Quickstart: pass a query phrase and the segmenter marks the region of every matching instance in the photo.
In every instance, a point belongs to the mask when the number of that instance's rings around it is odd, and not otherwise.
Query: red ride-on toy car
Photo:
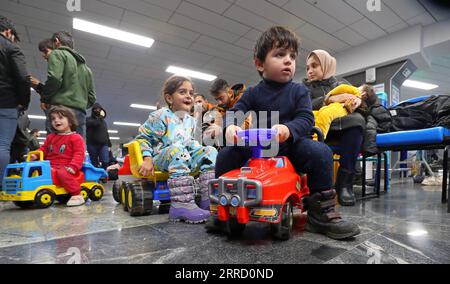
[[[211,217],[207,226],[208,231],[222,230],[231,235],[241,234],[248,223],[252,221],[269,223],[274,237],[283,240],[287,240],[291,237],[293,225],[293,209],[296,207],[303,210],[303,199],[309,195],[306,175],[299,176],[289,160],[285,157],[262,158],[262,145],[267,145],[276,134],[272,129],[253,129],[239,132],[238,136],[248,143],[257,146],[252,147],[253,157],[244,167],[232,171],[209,183],[209,188],[211,196]]]

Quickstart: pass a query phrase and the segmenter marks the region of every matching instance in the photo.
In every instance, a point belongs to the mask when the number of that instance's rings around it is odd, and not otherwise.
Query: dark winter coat
[[[28,70],[27,72],[25,57],[20,48],[1,34],[0,35],[0,108],[16,108],[20,105],[27,109],[30,102],[30,81],[28,77]]]
[[[366,114],[366,121],[367,121],[363,147],[364,153],[373,155],[379,152],[376,143],[376,138],[377,134],[390,132],[392,125],[392,118],[390,112],[385,107],[381,105],[378,102],[370,107]]]
[[[343,84],[350,84],[344,80],[339,80],[335,77],[331,77],[330,79],[320,81],[310,82],[306,79],[304,80],[304,84],[308,87],[311,92],[311,98],[312,102],[313,110],[318,110],[324,106],[324,100],[327,94],[335,88]],[[360,127],[364,132],[366,123],[364,116],[360,112],[355,112],[347,116],[334,120],[330,128],[330,132],[340,131],[356,127]]]
[[[392,132],[399,131],[415,130],[440,126],[450,128],[450,96],[442,95],[441,96],[435,95],[416,103],[410,103],[406,102],[392,108],[391,113],[393,117],[393,126],[391,130]]]
[[[47,83],[38,85],[37,91],[41,96],[41,102],[53,105],[61,105],[80,110],[84,112],[92,106],[96,100],[96,96],[92,72],[90,68],[86,65],[86,61],[84,57],[76,51],[68,47],[63,46],[53,50],[48,59],[48,72]]]
[[[96,103],[93,107],[91,116],[86,119],[86,125],[87,129],[86,133],[87,141],[87,145],[107,145],[111,148],[111,144],[109,136],[107,124],[105,120],[106,116],[106,112],[100,104]],[[102,109],[105,113],[105,118],[101,117],[93,111],[97,109]]]

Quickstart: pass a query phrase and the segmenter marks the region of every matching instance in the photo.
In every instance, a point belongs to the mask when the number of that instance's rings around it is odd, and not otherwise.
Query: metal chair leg
[[[362,198],[365,198],[366,196],[366,157],[367,156],[363,155],[362,168]]]
[[[377,161],[376,178],[376,192],[378,199],[380,196],[381,178],[381,162],[382,164],[381,157],[381,153],[377,154]]]
[[[446,203],[447,201],[447,197],[448,173],[448,151],[449,153],[450,146],[447,146],[445,149],[444,153],[443,170],[443,175],[442,194],[442,203]],[[449,205],[449,209],[450,211],[450,207]]]
[[[389,192],[389,184],[390,180],[388,164],[388,156],[387,152],[383,152],[384,162],[384,190],[386,193]]]

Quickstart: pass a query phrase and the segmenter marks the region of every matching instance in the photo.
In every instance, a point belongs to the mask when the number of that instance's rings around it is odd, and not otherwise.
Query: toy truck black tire
[[[113,198],[116,202],[120,204],[121,203],[120,196],[120,186],[118,182],[116,182],[118,181],[114,182],[112,189],[112,192]]]
[[[102,188],[99,186],[95,186],[91,189],[89,197],[92,201],[96,202],[101,200],[103,196],[104,193]]]
[[[44,209],[49,207],[52,206],[55,200],[55,195],[53,192],[53,191],[47,189],[43,189],[36,194],[34,203],[37,209]]]
[[[271,224],[271,231],[273,236],[278,239],[283,240],[288,240],[290,239],[292,235],[293,221],[293,209],[290,203],[288,201],[283,207],[281,214],[281,221],[277,224]]]
[[[130,183],[126,189],[127,197],[127,201],[126,206],[128,207],[128,211],[132,217],[136,217],[148,215],[152,214],[153,206],[153,191],[149,190],[144,190],[144,187],[139,183],[132,184]]]

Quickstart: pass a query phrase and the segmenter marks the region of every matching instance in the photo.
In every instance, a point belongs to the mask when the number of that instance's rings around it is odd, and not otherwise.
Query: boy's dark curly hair
[[[287,49],[292,50],[297,54],[299,49],[300,44],[300,40],[298,36],[294,32],[287,28],[279,26],[277,26],[269,29],[262,34],[258,40],[254,48],[254,59],[258,59],[262,64],[270,51],[276,48],[283,48]]]

